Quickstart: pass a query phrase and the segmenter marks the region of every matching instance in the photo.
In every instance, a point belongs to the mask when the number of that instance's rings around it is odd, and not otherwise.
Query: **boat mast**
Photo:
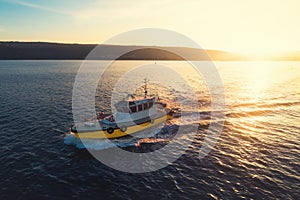
[[[147,92],[148,94],[147,87],[147,83],[150,81],[146,79],[148,78],[145,78],[144,81],[145,84],[144,89],[144,95],[145,93],[144,97],[146,100],[147,96]]]

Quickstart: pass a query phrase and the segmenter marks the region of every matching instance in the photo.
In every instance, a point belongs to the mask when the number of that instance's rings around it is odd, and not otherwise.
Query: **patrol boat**
[[[70,128],[70,133],[75,135],[77,138],[98,139],[104,139],[106,138],[111,139],[118,138],[133,134],[161,124],[167,120],[171,118],[171,114],[170,110],[166,108],[166,103],[159,99],[159,97],[154,95],[148,96],[147,85],[148,79],[143,79],[145,80],[144,91],[144,95],[139,97],[131,95],[127,98],[115,104],[116,112],[111,115],[106,115],[102,112],[97,114],[97,119],[95,120],[85,122],[76,126],[74,125]]]

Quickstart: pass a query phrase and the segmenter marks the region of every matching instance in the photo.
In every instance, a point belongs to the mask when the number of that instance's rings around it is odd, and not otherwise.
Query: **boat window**
[[[149,107],[151,108],[153,106],[153,102],[149,102]]]
[[[148,109],[148,103],[145,103],[144,106],[144,110]]]
[[[137,112],[136,106],[130,106],[131,113],[132,112]]]
[[[142,105],[141,103],[139,106],[138,104],[138,111],[142,111],[143,110]]]

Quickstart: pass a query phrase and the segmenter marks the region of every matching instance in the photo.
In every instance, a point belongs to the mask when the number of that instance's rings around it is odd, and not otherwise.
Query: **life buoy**
[[[110,134],[112,134],[114,131],[115,130],[111,127],[107,129],[107,132]]]
[[[120,127],[120,129],[123,133],[124,132],[127,130],[127,127]]]

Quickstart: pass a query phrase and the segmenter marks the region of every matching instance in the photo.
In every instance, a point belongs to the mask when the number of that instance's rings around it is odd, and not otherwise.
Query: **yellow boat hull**
[[[128,127],[126,131],[122,131],[121,129],[115,129],[113,133],[109,133],[106,131],[101,130],[95,131],[85,132],[75,133],[75,135],[77,138],[88,139],[111,139],[118,138],[133,134],[146,129],[153,127],[165,122],[167,120],[171,118],[171,116],[169,115],[165,115],[163,116],[155,119],[151,122],[146,122],[141,124]]]

